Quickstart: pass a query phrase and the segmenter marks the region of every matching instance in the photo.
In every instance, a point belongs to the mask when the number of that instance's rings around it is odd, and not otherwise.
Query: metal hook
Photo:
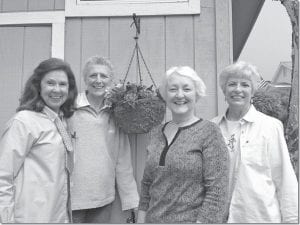
[[[134,12],[133,15],[133,22],[130,26],[131,28],[133,24],[135,25],[137,34],[140,34],[140,19]]]

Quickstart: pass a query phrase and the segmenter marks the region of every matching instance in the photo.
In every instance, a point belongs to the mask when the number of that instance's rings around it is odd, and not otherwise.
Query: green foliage
[[[274,117],[278,119],[285,125],[286,125],[288,117],[288,105],[289,93],[289,89],[271,88],[267,89],[259,89],[255,94],[253,97],[253,104],[256,108],[258,110],[270,116]]]
[[[165,103],[162,99],[158,91],[153,89],[153,85],[147,87],[144,85],[127,82],[126,86],[122,84],[117,85],[106,93],[105,105],[109,108],[110,112],[113,116],[119,127],[120,127],[127,133],[144,133],[148,132],[151,128],[161,123],[164,117],[165,111]]]
[[[158,92],[153,90],[153,85],[152,85],[148,87],[144,85],[127,82],[126,85],[120,84],[117,85],[113,88],[108,91],[107,91],[105,99],[105,104],[111,108],[112,109],[114,109],[117,105],[125,103],[129,105],[134,108],[135,108],[138,101],[142,99],[148,99],[159,100],[157,99],[161,97],[160,96]]]

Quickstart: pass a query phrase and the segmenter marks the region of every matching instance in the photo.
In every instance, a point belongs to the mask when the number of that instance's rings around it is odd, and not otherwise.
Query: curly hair
[[[40,94],[41,88],[41,82],[47,73],[54,71],[60,70],[65,72],[67,76],[69,85],[68,96],[65,102],[60,108],[66,118],[68,118],[72,116],[74,112],[74,104],[78,93],[74,74],[73,73],[69,64],[64,61],[64,60],[56,58],[50,58],[43,61],[35,68],[33,73],[26,82],[24,90],[20,99],[20,104],[16,111],[29,110],[39,112],[41,112],[46,104],[45,103]]]

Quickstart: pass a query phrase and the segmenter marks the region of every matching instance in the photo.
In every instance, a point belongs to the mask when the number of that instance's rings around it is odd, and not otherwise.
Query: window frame
[[[65,0],[65,11],[67,17],[77,17],[100,16],[131,16],[134,12],[138,15],[143,15],[147,16],[154,15],[170,15],[193,14],[200,14],[200,0],[100,0],[96,1],[86,0]]]

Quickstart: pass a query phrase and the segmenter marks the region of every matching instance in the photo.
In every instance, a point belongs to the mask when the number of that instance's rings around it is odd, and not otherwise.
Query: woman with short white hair
[[[141,191],[138,218],[138,223],[193,223],[197,222],[206,223],[223,223],[227,205],[226,200],[228,185],[228,153],[220,130],[216,125],[209,121],[199,118],[195,113],[195,106],[197,101],[205,95],[206,87],[202,80],[192,68],[184,66],[182,67],[173,67],[166,72],[160,87],[160,92],[172,114],[172,120],[153,129],[151,133],[151,140],[147,149],[148,153],[146,164],[143,177],[141,184]]]
[[[230,158],[229,188],[229,200],[230,200],[228,220],[229,223],[297,223],[298,217],[298,185],[296,177],[291,164],[287,147],[284,137],[283,126],[281,122],[256,110],[252,103],[252,99],[261,78],[256,67],[249,63],[240,61],[225,68],[219,76],[220,86],[225,96],[228,108],[224,114],[212,119],[220,127],[226,142]]]

